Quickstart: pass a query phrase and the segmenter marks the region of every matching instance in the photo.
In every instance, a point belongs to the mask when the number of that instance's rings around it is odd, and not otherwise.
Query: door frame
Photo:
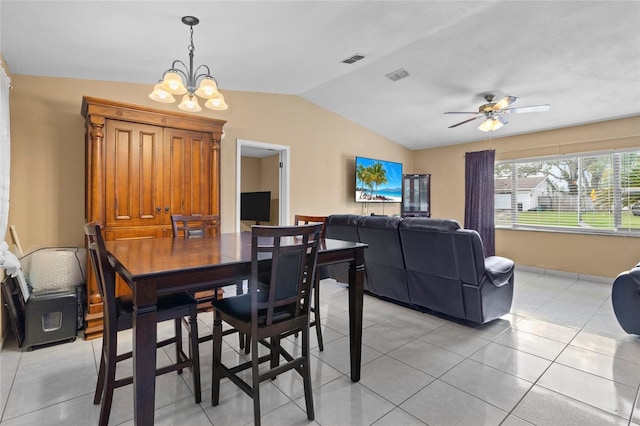
[[[290,223],[289,219],[290,199],[290,147],[288,146],[268,143],[241,139],[237,139],[236,148],[236,185],[235,196],[236,204],[235,227],[235,232],[240,232],[240,216],[241,170],[242,147],[248,147],[262,149],[278,153],[280,166],[279,171],[279,225],[286,225]]]

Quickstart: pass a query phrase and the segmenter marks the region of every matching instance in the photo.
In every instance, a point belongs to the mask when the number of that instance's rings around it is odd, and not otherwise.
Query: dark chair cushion
[[[157,310],[158,322],[165,320],[167,318],[175,318],[175,314],[170,313],[177,309],[181,309],[185,310],[185,316],[187,316],[189,307],[197,305],[197,301],[192,296],[185,292],[158,297],[157,305]],[[132,295],[126,295],[116,298],[116,303],[118,323],[118,328],[131,328],[133,317],[133,304]],[[164,315],[166,312],[168,315]]]
[[[243,322],[249,323],[251,320],[251,293],[238,296],[227,297],[213,301],[212,304],[215,308],[224,313]],[[274,308],[273,321],[275,323],[292,318],[292,306],[283,306]],[[266,321],[266,308],[258,311],[258,326],[264,325]],[[267,302],[266,291],[258,291],[258,297],[260,302]]]

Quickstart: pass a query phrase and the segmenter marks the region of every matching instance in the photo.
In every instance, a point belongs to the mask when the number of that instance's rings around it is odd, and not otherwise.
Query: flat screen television
[[[247,192],[241,193],[241,220],[245,220],[259,222],[270,222],[270,213],[271,191],[260,191],[258,192]]]
[[[403,167],[402,163],[374,159],[362,157],[356,157],[355,162],[355,202],[390,203],[398,203],[402,202],[402,171]]]

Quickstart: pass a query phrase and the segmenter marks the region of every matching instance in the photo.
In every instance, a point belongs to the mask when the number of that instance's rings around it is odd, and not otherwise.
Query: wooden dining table
[[[154,421],[156,348],[157,331],[156,306],[158,296],[178,292],[217,288],[250,277],[251,253],[251,232],[237,233],[224,233],[212,238],[192,239],[155,238],[145,239],[127,239],[106,242],[109,259],[117,272],[132,290],[134,307],[133,328],[133,375],[134,397],[134,421],[136,425],[152,425]],[[360,381],[364,276],[364,251],[366,244],[329,239],[322,239],[318,255],[318,266],[346,262],[350,263],[348,288],[349,310],[350,363],[352,382]]]

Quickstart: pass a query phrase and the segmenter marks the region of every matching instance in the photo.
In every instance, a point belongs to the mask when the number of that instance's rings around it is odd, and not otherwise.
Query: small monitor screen
[[[270,213],[271,191],[261,191],[259,192],[247,192],[241,193],[241,220],[247,220],[259,222],[270,222]]]

